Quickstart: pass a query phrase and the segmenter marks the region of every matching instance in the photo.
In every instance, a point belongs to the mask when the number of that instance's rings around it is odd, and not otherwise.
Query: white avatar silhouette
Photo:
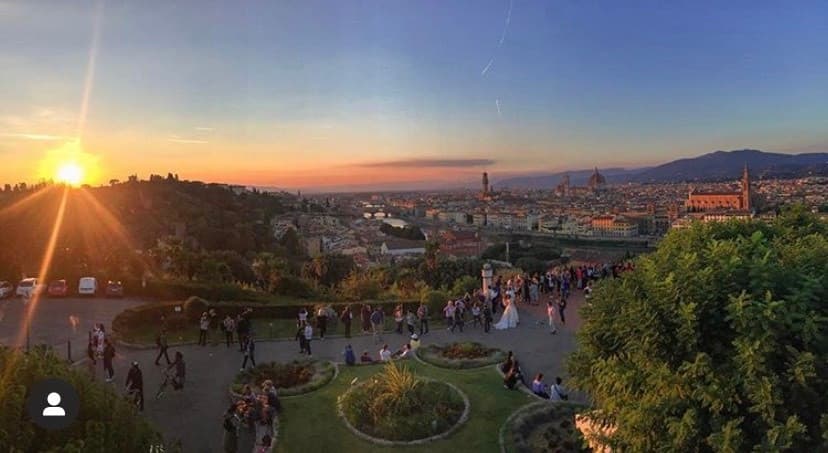
[[[45,407],[41,415],[46,416],[52,416],[61,417],[66,416],[65,410],[61,407],[59,407],[61,400],[60,394],[56,392],[51,392],[47,397],[47,401],[50,407]]]

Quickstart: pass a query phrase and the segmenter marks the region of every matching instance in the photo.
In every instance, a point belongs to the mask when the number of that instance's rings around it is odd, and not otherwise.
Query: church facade
[[[724,211],[749,211],[752,209],[750,179],[749,173],[747,165],[745,165],[739,191],[704,191],[692,190],[689,194],[686,204],[686,208],[688,212]]]

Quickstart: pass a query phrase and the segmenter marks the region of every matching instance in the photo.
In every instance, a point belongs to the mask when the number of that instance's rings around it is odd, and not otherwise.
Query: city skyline
[[[81,7],[55,2],[0,2],[0,58],[6,71],[0,75],[0,154],[5,160],[0,179],[11,183],[49,178],[67,158],[85,167],[87,181],[96,184],[133,174],[177,172],[183,178],[239,184],[321,191],[351,187],[384,188],[475,182],[483,171],[512,175],[602,167],[642,167],[722,149],[752,148],[791,153],[828,150],[827,62],[821,57],[828,34],[825,5],[815,2],[791,6],[749,3],[664,5],[648,2],[595,5],[490,0],[471,7],[464,3],[310,2],[239,6],[220,2],[139,3],[84,2]]]

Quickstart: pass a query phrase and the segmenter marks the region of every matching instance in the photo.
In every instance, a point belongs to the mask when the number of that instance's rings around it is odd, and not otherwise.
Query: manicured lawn
[[[381,371],[381,366],[340,367],[340,374],[332,383],[313,393],[301,396],[282,399],[283,413],[280,417],[281,427],[276,451],[283,453],[305,451],[346,453],[353,452],[389,452],[402,450],[453,453],[468,451],[478,453],[499,452],[498,435],[501,426],[512,412],[534,399],[520,391],[509,391],[503,388],[500,376],[490,367],[473,370],[445,370],[411,360],[405,363],[418,375],[455,384],[469,397],[471,407],[469,421],[448,438],[423,445],[407,447],[383,447],[371,444],[352,434],[337,415],[336,406],[337,397],[344,393],[354,378],[365,379]]]

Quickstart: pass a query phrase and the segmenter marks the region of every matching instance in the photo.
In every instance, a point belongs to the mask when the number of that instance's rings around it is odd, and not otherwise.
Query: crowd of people
[[[225,413],[223,424],[223,449],[225,453],[237,453],[239,448],[239,436],[244,429],[256,439],[256,452],[266,453],[271,449],[275,433],[273,427],[275,419],[281,411],[281,405],[277,390],[272,381],[264,380],[256,392],[251,385],[245,385],[240,396],[232,403]]]

